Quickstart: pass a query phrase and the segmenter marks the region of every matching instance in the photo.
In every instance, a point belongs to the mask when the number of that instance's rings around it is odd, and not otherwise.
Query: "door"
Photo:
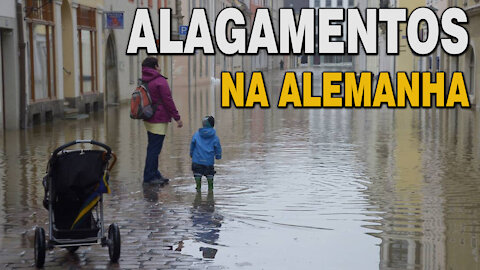
[[[107,105],[117,105],[119,101],[118,92],[119,91],[118,86],[118,72],[116,51],[116,47],[113,35],[111,33],[107,41],[107,47],[105,64],[106,72],[106,97]]]

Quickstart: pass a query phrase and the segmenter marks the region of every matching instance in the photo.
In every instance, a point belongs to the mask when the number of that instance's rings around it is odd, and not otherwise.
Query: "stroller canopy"
[[[51,202],[55,213],[57,226],[62,229],[72,229],[79,224],[82,218],[86,216],[97,203],[101,193],[109,192],[107,181],[108,181],[105,170],[109,160],[105,157],[106,152],[99,150],[74,150],[72,151],[64,152],[52,157],[50,163],[51,189],[53,201]]]

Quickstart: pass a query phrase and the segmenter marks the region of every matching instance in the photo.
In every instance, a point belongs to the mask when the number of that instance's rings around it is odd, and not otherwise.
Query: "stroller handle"
[[[61,151],[67,148],[76,144],[82,144],[86,143],[99,146],[107,150],[107,155],[110,156],[112,151],[110,147],[108,145],[92,140],[76,140],[65,144],[55,149],[52,155],[53,156],[55,157]]]

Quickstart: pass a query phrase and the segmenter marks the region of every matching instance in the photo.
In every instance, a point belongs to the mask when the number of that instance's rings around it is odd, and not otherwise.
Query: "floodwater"
[[[40,180],[44,175],[49,153],[65,142],[76,139],[95,139],[109,144],[119,158],[111,178],[112,195],[106,195],[106,221],[121,224],[123,240],[121,268],[149,266],[138,262],[145,258],[140,249],[147,247],[153,250],[159,241],[148,236],[128,237],[134,230],[161,232],[162,248],[170,246],[183,256],[175,259],[194,258],[196,267],[216,266],[229,269],[480,269],[480,113],[473,110],[412,110],[408,109],[388,110],[276,109],[274,103],[271,109],[223,109],[219,108],[220,94],[218,88],[208,86],[186,89],[174,89],[174,96],[186,126],[182,130],[170,125],[160,160],[160,168],[163,174],[172,179],[168,186],[158,189],[142,188],[141,180],[145,155],[146,135],[141,122],[130,120],[127,106],[111,107],[82,120],[56,121],[27,130],[4,133],[0,146],[0,261],[3,265],[32,264],[33,243],[32,230],[36,224],[46,227],[46,212],[41,205],[43,190]],[[196,193],[190,169],[189,144],[191,136],[201,124],[202,115],[215,114],[216,128],[223,147],[223,159],[217,163],[214,192],[207,192],[205,181],[202,193]],[[80,257],[80,261],[65,259],[66,252],[47,253],[47,264],[60,260],[65,264],[93,266],[96,262]],[[283,76],[268,73],[267,85],[279,85]],[[267,87],[275,103],[278,99],[279,87]],[[99,248],[80,253],[87,258],[94,256]]]

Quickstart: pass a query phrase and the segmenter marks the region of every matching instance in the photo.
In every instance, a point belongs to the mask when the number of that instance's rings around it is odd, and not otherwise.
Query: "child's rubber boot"
[[[201,191],[201,179],[195,179],[196,183],[196,189],[197,191]]]
[[[213,189],[213,179],[207,179],[208,181],[208,189],[211,190]]]

